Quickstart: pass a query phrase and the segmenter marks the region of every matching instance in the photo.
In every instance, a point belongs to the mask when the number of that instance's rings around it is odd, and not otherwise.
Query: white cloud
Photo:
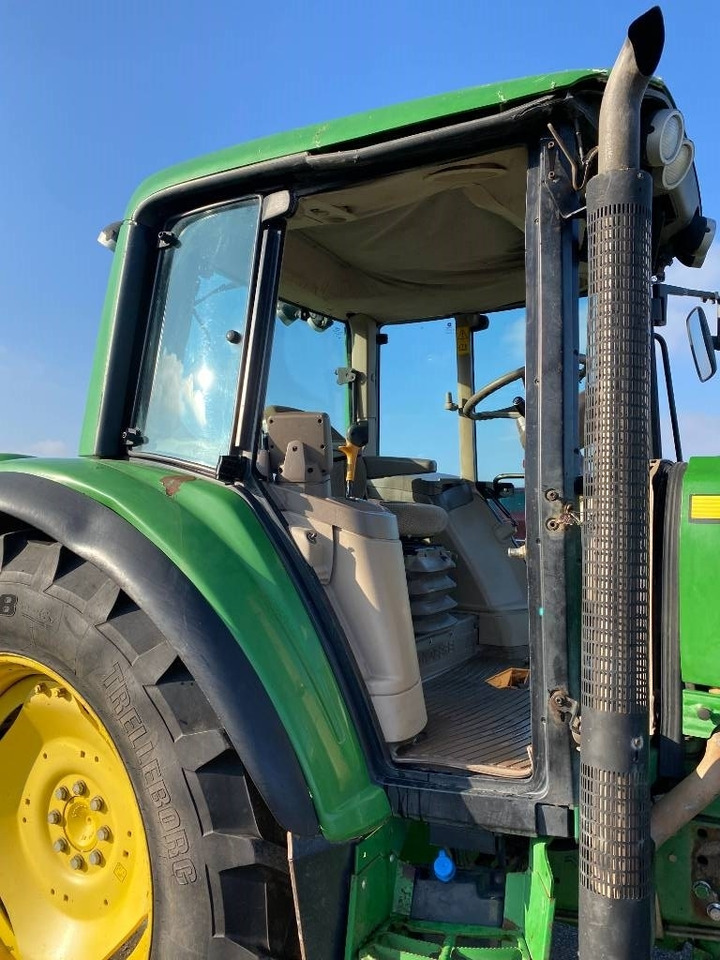
[[[64,441],[53,439],[45,439],[29,445],[27,451],[31,454],[43,457],[62,457],[69,456],[70,452],[67,445]]]

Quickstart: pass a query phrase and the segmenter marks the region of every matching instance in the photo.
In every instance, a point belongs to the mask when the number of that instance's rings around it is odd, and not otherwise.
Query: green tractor
[[[663,272],[672,261],[701,266],[716,226],[704,215],[685,121],[656,72],[663,44],[663,16],[655,7],[632,24],[613,71],[569,71],[420,100],[224,150],[152,176],[131,198],[125,218],[100,234],[114,254],[78,459],[0,458],[0,958],[6,960],[548,960],[555,919],[578,924],[581,960],[646,958],[655,942],[720,956],[720,619],[715,572],[720,544],[720,458],[682,459],[664,326],[670,297],[695,296],[687,331],[701,380],[716,370],[718,293],[669,287]]]

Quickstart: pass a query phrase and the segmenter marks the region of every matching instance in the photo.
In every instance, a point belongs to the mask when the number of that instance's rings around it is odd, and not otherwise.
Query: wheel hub
[[[23,658],[0,653],[0,768],[5,789],[0,804],[0,957],[4,947],[19,960],[58,960],[78,956],[91,960],[107,956],[108,944],[128,945],[127,960],[146,960],[149,956],[151,895],[150,867],[141,815],[126,769],[104,726],[88,704],[65,681],[45,667]]]

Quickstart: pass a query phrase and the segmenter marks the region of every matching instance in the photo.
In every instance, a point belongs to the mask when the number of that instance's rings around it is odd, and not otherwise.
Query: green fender
[[[368,833],[391,815],[386,792],[371,780],[358,737],[335,677],[303,602],[267,533],[247,503],[230,488],[212,480],[145,463],[86,459],[48,460],[0,457],[0,472],[33,475],[57,482],[113,510],[163,552],[191,581],[230,630],[260,678],[289,737],[310,790],[322,832],[329,841],[342,841]]]
[[[679,548],[679,617],[682,677],[684,681],[713,687],[720,686],[720,604],[718,600],[718,558],[720,554],[720,457],[695,457],[690,459],[683,477]]]

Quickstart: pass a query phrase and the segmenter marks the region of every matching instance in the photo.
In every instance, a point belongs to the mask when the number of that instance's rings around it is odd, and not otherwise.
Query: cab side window
[[[241,361],[259,221],[259,200],[251,199],[234,205],[186,217],[173,227],[171,245],[163,254],[150,324],[135,420],[143,439],[136,446],[142,452],[214,467],[220,455],[227,453],[231,443]]]

